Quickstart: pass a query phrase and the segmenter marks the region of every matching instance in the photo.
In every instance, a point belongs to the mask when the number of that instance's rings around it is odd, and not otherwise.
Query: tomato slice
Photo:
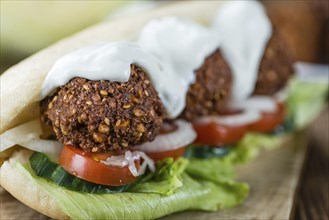
[[[165,158],[169,157],[173,157],[171,158],[176,159],[180,157],[185,153],[186,147],[185,145],[184,147],[182,147],[172,150],[161,152],[146,152],[146,153],[149,157],[155,161],[162,160]]]
[[[249,126],[249,129],[252,131],[267,133],[272,131],[281,124],[283,123],[285,116],[285,106],[283,103],[277,102],[277,111],[273,112],[274,113],[263,112],[262,115],[261,119],[254,123]]]
[[[129,170],[128,166],[123,166],[125,167],[107,165],[99,161],[101,160],[105,160],[109,157],[114,155],[114,153],[95,153],[85,152],[81,149],[73,146],[65,145],[61,153],[60,157],[59,162],[64,169],[68,172],[82,179],[95,183],[104,185],[115,186],[120,186],[135,182],[137,179]],[[138,159],[135,163],[137,169],[140,165],[140,162]]]
[[[247,125],[239,126],[231,126],[223,125],[213,122],[206,124],[194,124],[193,126],[195,130],[197,133],[197,138],[195,141],[196,144],[202,144],[212,146],[217,146],[237,143],[238,141],[242,139],[245,134],[246,134],[248,126]]]

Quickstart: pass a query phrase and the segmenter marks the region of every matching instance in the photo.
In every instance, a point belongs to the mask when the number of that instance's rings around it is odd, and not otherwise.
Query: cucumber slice
[[[225,146],[217,147],[212,147],[208,146],[204,145],[206,146],[189,146],[185,152],[184,157],[187,158],[194,158],[207,159],[217,157],[222,157],[226,156],[229,152],[230,151],[230,147]]]
[[[294,123],[293,119],[289,117],[290,118],[286,118],[283,123],[276,128],[271,132],[268,133],[271,135],[279,135],[277,136],[291,132],[293,132],[295,130]]]
[[[134,186],[139,182],[141,178],[140,178],[135,182],[127,185],[121,186],[108,186],[96,184],[79,178],[71,174],[66,171],[58,164],[52,161],[44,154],[36,152],[30,157],[30,164],[36,175],[42,177],[51,181],[58,185],[74,191],[99,194],[106,193],[111,193],[124,192],[128,190]]]

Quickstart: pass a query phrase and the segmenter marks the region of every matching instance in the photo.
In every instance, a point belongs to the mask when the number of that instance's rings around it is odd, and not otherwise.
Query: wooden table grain
[[[295,216],[294,217],[295,220],[307,220],[311,219],[318,220],[329,220],[329,107],[323,113],[313,124],[311,132],[308,150],[306,156],[306,160],[298,191],[297,192]]]

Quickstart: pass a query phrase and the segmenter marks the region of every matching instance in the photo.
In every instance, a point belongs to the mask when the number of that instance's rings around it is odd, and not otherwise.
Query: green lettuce
[[[214,183],[218,185],[221,192],[217,197],[219,201],[223,201],[218,208],[230,208],[235,206],[241,203],[246,197],[249,191],[249,185],[246,183],[239,183],[234,181],[235,175],[235,171],[234,164],[227,160],[222,159],[218,158],[214,158],[210,159],[191,159],[185,171],[191,176],[198,180],[208,181]]]
[[[129,192],[109,194],[91,194],[78,192],[59,187],[55,184],[43,178],[36,176],[31,169],[19,163],[16,163],[17,168],[32,181],[36,184],[40,186],[40,189],[52,196],[63,211],[73,219],[149,219],[161,217],[178,211],[189,210],[194,210],[215,211],[222,208],[235,206],[243,201],[249,191],[248,185],[235,183],[234,181],[218,182],[207,181],[202,179],[195,179],[186,173],[181,173],[180,179],[182,186],[176,189],[174,193],[170,195],[163,195],[155,193],[135,192]]]
[[[238,164],[245,163],[249,162],[257,157],[260,153],[262,149],[270,149],[274,148],[279,145],[282,140],[283,135],[274,135],[255,133],[248,133],[230,152],[226,157],[225,157],[221,159],[227,162],[225,163],[230,163],[235,165]]]
[[[155,193],[165,195],[169,195],[173,194],[175,190],[183,185],[181,180],[181,176],[185,169],[188,163],[188,160],[181,158],[175,161],[173,158],[167,158],[159,162],[158,161],[156,172],[152,173],[148,175],[138,184],[130,191],[136,192],[151,193]]]
[[[257,157],[263,148],[269,149],[278,146],[282,140],[281,136],[265,135],[255,133],[251,133],[246,135],[240,143],[230,150],[229,155],[222,157],[207,159],[200,159],[192,158],[185,171],[193,177],[200,180],[200,179],[216,183],[221,186],[221,189],[225,189],[223,193],[218,198],[226,202],[223,206],[223,208],[229,208],[235,206],[245,199],[242,196],[248,195],[241,192],[249,192],[249,186],[245,183],[239,183],[234,180],[236,175],[235,168],[237,164],[246,163]],[[235,199],[231,195],[227,199],[225,191],[231,191],[235,192]]]
[[[301,129],[305,127],[313,121],[322,110],[326,102],[325,102],[328,97],[328,82],[308,82],[300,81],[297,79],[295,79],[290,82],[289,89],[289,93],[287,101],[288,109],[288,116],[294,121],[294,125],[297,129]]]
[[[213,158],[209,159],[190,159],[190,163],[188,165],[186,169],[186,172],[192,176],[197,178],[199,179],[203,179],[219,183],[232,181],[231,180],[235,178],[235,173],[233,163],[232,163],[221,158]]]

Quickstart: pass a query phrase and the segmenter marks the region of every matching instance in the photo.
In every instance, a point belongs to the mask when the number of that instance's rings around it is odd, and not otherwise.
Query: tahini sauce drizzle
[[[259,70],[260,63],[262,59],[268,42],[272,34],[272,27],[269,19],[262,4],[256,1],[232,1],[220,8],[213,23],[213,28],[220,39],[221,43],[221,50],[233,73],[233,81],[232,98],[236,100],[240,100],[248,98],[252,93],[255,87],[256,82]]]
[[[85,47],[63,56],[55,64],[49,72],[43,84],[40,99],[44,98],[56,88],[65,84],[75,77],[82,77],[91,80],[106,80],[120,82],[127,82],[130,76],[130,65],[135,64],[141,67],[148,74],[164,105],[170,118],[175,118],[181,113],[185,106],[186,94],[190,86],[195,80],[195,70],[201,67],[206,57],[220,47],[234,74],[233,95],[234,99],[245,99],[252,93],[257,77],[258,69],[267,43],[272,33],[271,25],[262,6],[258,3],[253,1],[227,3],[219,12],[212,28],[207,28],[187,20],[171,17],[149,21],[141,31],[136,43],[124,42],[107,43],[103,42]]]

